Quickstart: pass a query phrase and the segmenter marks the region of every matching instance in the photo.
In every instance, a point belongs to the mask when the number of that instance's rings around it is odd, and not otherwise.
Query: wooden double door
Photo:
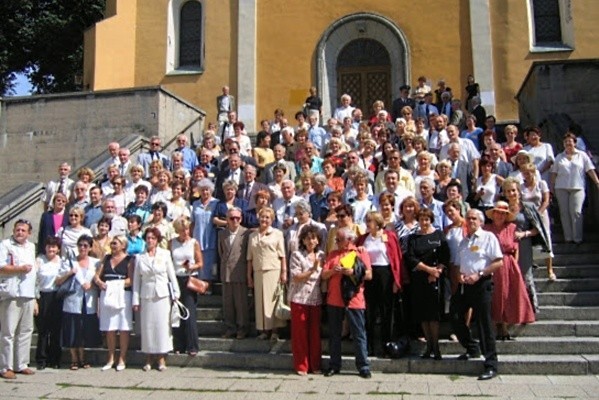
[[[383,100],[386,110],[391,111],[391,79],[389,66],[371,66],[367,67],[344,67],[338,69],[338,91],[339,95],[346,93],[352,97],[352,106],[360,108],[362,110],[364,118],[369,118],[372,114],[372,104],[377,100]]]

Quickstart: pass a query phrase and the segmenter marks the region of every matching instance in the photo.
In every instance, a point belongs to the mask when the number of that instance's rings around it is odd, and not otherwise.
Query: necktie
[[[64,195],[64,179],[61,179],[57,190],[57,193],[63,193]]]
[[[246,201],[250,202],[251,190],[251,183],[248,183],[246,187],[246,192],[244,197]]]
[[[290,217],[291,215],[291,208],[290,203],[287,203],[284,212],[284,219],[286,219]]]

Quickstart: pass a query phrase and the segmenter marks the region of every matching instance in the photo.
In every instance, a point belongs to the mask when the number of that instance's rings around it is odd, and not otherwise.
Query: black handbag
[[[60,300],[64,299],[68,296],[76,292],[76,286],[75,274],[71,275],[57,287],[56,298]],[[67,255],[68,260],[71,270],[73,269],[73,265],[70,252]]]

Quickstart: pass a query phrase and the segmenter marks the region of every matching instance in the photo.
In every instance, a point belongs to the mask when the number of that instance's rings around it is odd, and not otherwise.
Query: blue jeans
[[[335,370],[341,370],[341,340],[342,326],[344,315],[347,315],[351,334],[353,338],[355,358],[355,363],[358,371],[369,371],[370,364],[368,360],[366,331],[365,326],[365,314],[363,309],[352,309],[341,307],[332,306],[328,305],[329,336],[329,347],[330,357],[329,368]]]

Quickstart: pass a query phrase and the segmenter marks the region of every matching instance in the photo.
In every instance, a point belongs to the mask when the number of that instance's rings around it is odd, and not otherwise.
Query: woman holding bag
[[[150,371],[153,357],[157,359],[157,370],[162,371],[166,370],[165,354],[173,350],[170,318],[171,314],[171,298],[179,298],[180,293],[170,252],[158,246],[162,238],[159,228],[152,227],[145,230],[144,237],[147,247],[146,252],[136,257],[133,284],[133,312],[140,311],[141,351],[146,353],[146,362],[142,369],[146,371]]]
[[[298,240],[299,244],[299,250],[292,253],[290,260],[290,283],[288,296],[291,308],[291,340],[294,363],[294,368],[298,375],[304,376],[309,372],[316,374],[320,373],[321,357],[320,320],[322,297],[320,289],[320,274],[324,260],[324,253],[319,249],[321,242],[321,235],[317,226],[308,226],[300,232]]]
[[[64,298],[61,342],[63,347],[69,348],[72,360],[70,370],[76,370],[82,368],[87,369],[91,367],[89,363],[85,361],[84,352],[84,347],[98,347],[101,343],[101,339],[97,314],[97,303],[98,299],[97,288],[92,285],[99,260],[88,255],[93,242],[92,236],[84,235],[79,237],[76,244],[79,252],[76,258],[62,264],[60,275],[55,279],[58,287],[72,276],[75,282],[74,287],[75,291]]]
[[[120,235],[114,237],[110,242],[111,254],[106,256],[95,275],[94,282],[101,291],[100,296],[99,309],[100,331],[105,332],[108,350],[108,359],[106,364],[101,368],[102,372],[113,368],[116,348],[116,332],[119,331],[120,353],[116,370],[121,371],[126,368],[126,357],[128,348],[130,332],[133,328],[132,305],[132,294],[131,290],[133,271],[133,258],[125,253],[128,243],[125,236]]]
[[[191,276],[197,277],[198,271],[202,269],[203,265],[202,253],[198,242],[190,235],[190,228],[191,224],[187,217],[180,217],[173,222],[173,227],[178,236],[170,241],[170,248],[179,287],[181,291],[181,296],[180,300],[189,311],[189,318],[180,322],[180,326],[173,331],[174,339],[174,349],[176,353],[185,352],[192,357],[196,356],[198,351],[197,309],[198,293],[187,287]]]

